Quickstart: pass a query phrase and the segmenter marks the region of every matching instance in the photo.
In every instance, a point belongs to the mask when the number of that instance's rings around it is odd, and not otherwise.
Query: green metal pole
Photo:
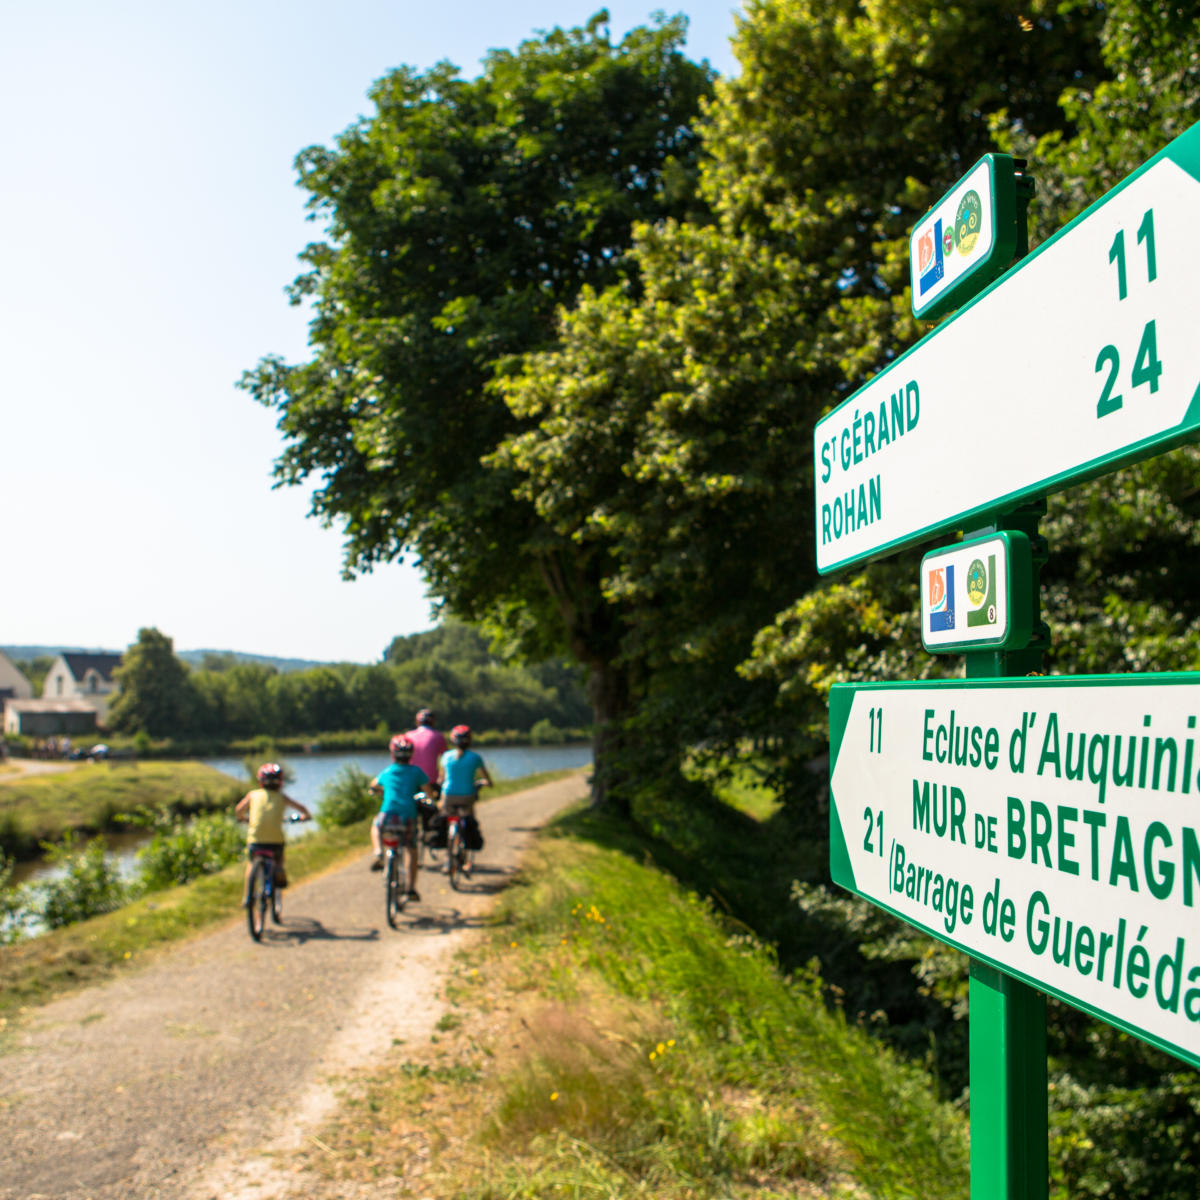
[[[1045,997],[1041,992],[978,961],[971,960],[969,983],[969,1035],[971,1170],[970,1200],[1048,1200],[1048,1123]],[[1049,633],[1040,619],[1040,569],[1046,560],[1045,540],[1037,534],[1038,521],[1045,512],[1044,500],[999,518],[996,525],[969,535],[1015,529],[1028,534],[1035,549],[1031,584],[1035,633],[1028,647],[1017,650],[972,653],[965,656],[967,678],[1001,678],[1040,673]]]

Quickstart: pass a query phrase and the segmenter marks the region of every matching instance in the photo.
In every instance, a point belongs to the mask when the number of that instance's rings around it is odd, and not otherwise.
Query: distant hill
[[[278,657],[225,650],[198,649],[176,652],[178,658],[194,666],[202,665],[206,656],[231,657],[240,663],[256,663],[274,667],[282,672],[301,670],[329,664],[320,661]],[[65,652],[96,653],[123,653],[124,648],[116,650],[103,647],[22,645],[18,646],[0,646],[1,650],[11,659],[30,661],[38,657],[54,657]]]

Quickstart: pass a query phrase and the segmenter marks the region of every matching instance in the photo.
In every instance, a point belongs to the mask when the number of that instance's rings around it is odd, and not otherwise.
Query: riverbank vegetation
[[[19,861],[39,857],[43,843],[60,842],[67,834],[86,835],[127,830],[130,826],[121,817],[139,811],[167,818],[230,808],[246,789],[206,764],[182,762],[81,762],[48,773],[0,775],[0,853]]]

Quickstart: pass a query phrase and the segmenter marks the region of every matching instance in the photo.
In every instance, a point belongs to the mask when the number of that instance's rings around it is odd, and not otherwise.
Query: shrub
[[[6,857],[0,849],[0,946],[9,944],[20,939],[30,920],[30,895],[27,886],[12,886],[14,862]]]
[[[241,857],[245,841],[244,833],[230,816],[218,813],[201,816],[190,822],[178,820],[164,822],[147,845],[138,851],[139,881],[146,890],[158,890],[184,883],[203,875],[215,873]]]
[[[54,929],[118,908],[128,899],[130,889],[120,877],[115,864],[108,858],[104,841],[98,837],[77,850],[74,833],[69,833],[60,845],[45,844],[48,860],[52,865],[65,867],[65,874],[40,886],[36,912],[48,929]]]
[[[379,800],[367,791],[372,779],[356,763],[348,763],[323,786],[317,814],[319,828],[326,829],[353,824],[373,815],[378,810]]]

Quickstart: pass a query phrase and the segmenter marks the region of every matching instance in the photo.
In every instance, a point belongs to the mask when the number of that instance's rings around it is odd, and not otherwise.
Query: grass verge
[[[824,1002],[818,978],[782,973],[772,952],[635,851],[627,826],[602,831],[603,817],[582,812],[557,823],[503,897],[494,932],[462,958],[448,994],[452,1006],[430,1047],[395,1047],[387,1063],[356,1078],[339,1115],[323,1129],[305,1158],[314,1194],[388,1195],[437,1196],[470,1200],[655,1197],[659,1200],[746,1200],[769,1197],[960,1198],[969,1186],[966,1126],[961,1114],[938,1101],[926,1074],[898,1059]]]

